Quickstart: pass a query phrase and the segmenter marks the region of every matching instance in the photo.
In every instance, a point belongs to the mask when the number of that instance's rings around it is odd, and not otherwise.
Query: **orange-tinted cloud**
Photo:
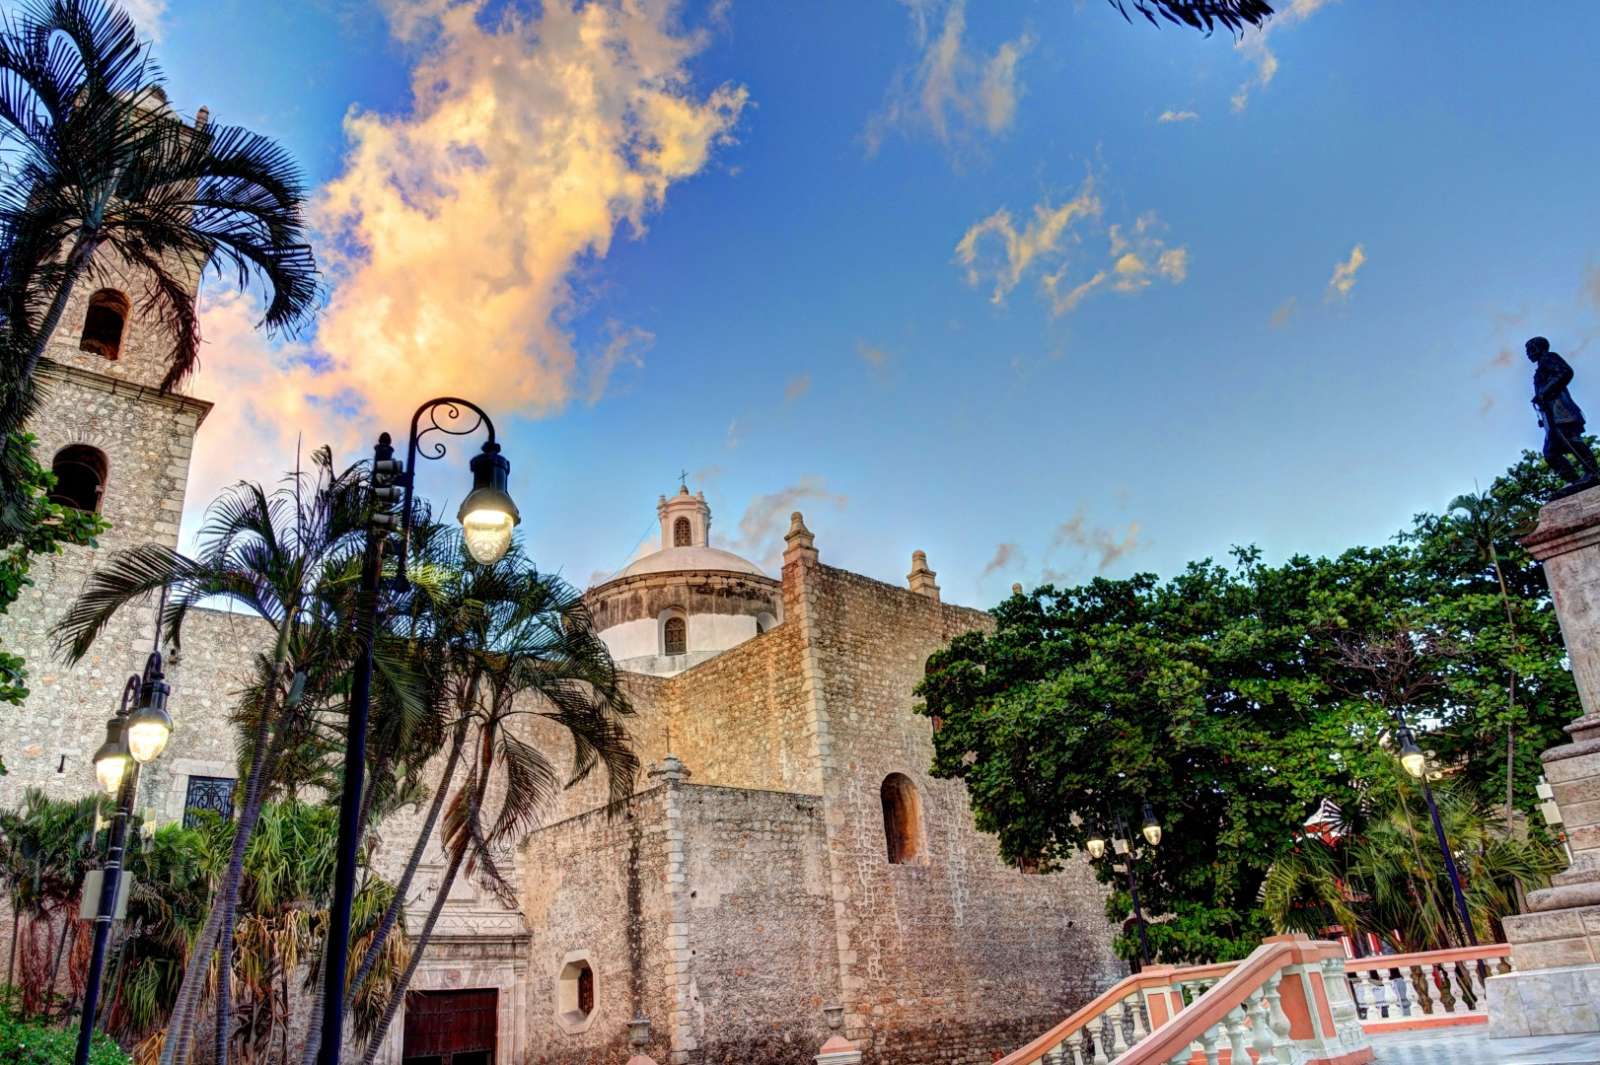
[[[203,315],[210,358],[194,393],[219,400],[216,423],[254,432],[252,448],[288,447],[272,468],[291,463],[294,431],[335,444],[355,417],[398,426],[425,397],[451,393],[493,402],[496,414],[544,415],[578,397],[594,403],[621,371],[638,364],[652,337],[641,326],[608,322],[595,351],[581,350],[570,327],[588,297],[581,280],[621,234],[639,236],[674,184],[706,170],[719,146],[728,143],[748,97],[744,88],[725,84],[706,93],[693,86],[688,65],[707,42],[705,33],[684,30],[671,0],[601,0],[545,3],[534,16],[482,0],[389,0],[394,35],[416,51],[410,107],[394,116],[353,109],[344,120],[347,146],[341,173],[315,196],[312,215],[330,296],[312,342],[270,346],[245,328],[251,309],[246,297],[211,297]],[[211,481],[224,434],[208,426],[197,454],[196,489]]]

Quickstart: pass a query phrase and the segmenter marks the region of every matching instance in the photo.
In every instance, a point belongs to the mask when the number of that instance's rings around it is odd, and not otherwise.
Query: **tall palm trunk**
[[[361,1065],[373,1065],[389,1030],[404,1000],[406,990],[425,953],[438,919],[469,848],[465,843],[453,853],[406,968],[397,982],[387,1002],[382,1016],[365,1049]]]
[[[385,943],[397,924],[416,872],[425,856],[448,793],[448,788],[459,765],[467,734],[467,719],[463,718],[454,731],[451,746],[426,817],[415,842],[407,863],[397,884],[390,904],[386,909],[370,944],[350,983],[347,997],[352,997],[365,981],[381,955]]]
[[[1515,779],[1515,757],[1516,751],[1514,718],[1516,702],[1517,671],[1512,667],[1508,682],[1508,715],[1506,741],[1506,792],[1505,809],[1506,831],[1511,832],[1514,811]],[[1498,583],[1502,604],[1505,611],[1514,654],[1520,652],[1520,643],[1514,621],[1514,616],[1506,582],[1496,548],[1491,540],[1490,554]]]
[[[252,737],[252,750],[256,753],[247,776],[244,797],[227,868],[215,903],[191,952],[168,1025],[168,1032],[160,1059],[160,1065],[184,1065],[193,1041],[199,1006],[212,956],[215,952],[226,922],[231,946],[234,907],[242,879],[244,855],[260,813],[269,760],[268,743],[271,730],[271,714],[264,709]],[[219,980],[218,1029],[224,1031],[227,1025],[226,1002],[226,971]],[[275,660],[280,669],[285,643],[281,637]],[[231,949],[225,955],[231,961]]]
[[[260,773],[253,764],[251,774],[254,791],[247,785],[244,808],[229,865],[230,885],[225,883],[222,901],[224,911],[219,933],[219,974],[217,988],[214,1065],[228,1065],[231,1030],[231,983],[237,908],[249,835],[257,822],[266,798],[266,782],[270,780],[287,729],[283,729],[265,749],[257,745]],[[282,705],[286,714],[297,708],[304,683],[303,674],[297,674]],[[256,739],[263,742],[270,727],[270,702],[263,710],[263,723],[258,726]],[[280,639],[277,667],[281,669],[284,656]]]
[[[32,378],[52,335],[59,324],[72,291],[99,243],[98,237],[86,227],[80,230],[79,235],[67,258],[63,277],[30,345],[24,364],[19,375],[19,381],[26,381]]]

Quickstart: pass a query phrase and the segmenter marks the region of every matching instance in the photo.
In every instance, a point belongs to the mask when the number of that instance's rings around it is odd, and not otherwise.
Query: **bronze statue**
[[[1539,412],[1539,423],[1545,430],[1543,454],[1550,467],[1568,483],[1556,494],[1557,498],[1600,484],[1600,467],[1593,453],[1583,440],[1585,425],[1584,415],[1569,393],[1568,387],[1574,376],[1572,368],[1560,355],[1552,351],[1546,338],[1537,335],[1526,342],[1525,349],[1528,359],[1535,364],[1533,404]],[[1569,460],[1568,455],[1575,456],[1585,472],[1581,477]]]

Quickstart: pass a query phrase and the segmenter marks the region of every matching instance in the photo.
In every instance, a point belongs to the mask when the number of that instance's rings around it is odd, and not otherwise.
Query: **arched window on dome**
[[[920,864],[926,861],[922,816],[920,798],[914,785],[903,773],[893,773],[884,779],[880,790],[888,861],[892,864]]]
[[[665,655],[681,655],[687,653],[687,641],[686,620],[680,616],[671,616],[666,619],[663,628],[663,646]]]
[[[675,520],[673,527],[673,547],[686,547],[692,545],[692,536],[691,523],[687,517],[680,517]]]
[[[74,444],[63,448],[55,454],[52,463],[52,470],[57,482],[49,497],[51,502],[83,511],[98,512],[108,472],[106,456],[94,447],[82,444]]]
[[[90,297],[80,344],[80,350],[112,360],[119,358],[126,319],[130,306],[127,297],[120,292],[110,289],[103,289],[96,292]]]

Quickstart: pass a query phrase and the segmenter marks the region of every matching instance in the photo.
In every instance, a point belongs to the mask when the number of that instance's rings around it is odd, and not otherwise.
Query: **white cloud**
[[[1053,547],[1071,546],[1082,550],[1094,557],[1097,570],[1103,573],[1116,562],[1142,545],[1140,525],[1137,521],[1130,522],[1125,529],[1120,531],[1110,528],[1090,525],[1082,508],[1071,518],[1056,528],[1052,543]]]
[[[1065,204],[1053,207],[1048,200],[1034,207],[1032,219],[1019,228],[1009,210],[1002,208],[969,228],[955,247],[955,260],[962,268],[969,285],[992,285],[990,301],[1000,305],[1031,271],[1038,268],[1042,292],[1055,316],[1071,313],[1088,296],[1104,286],[1125,294],[1141,291],[1159,279],[1178,285],[1188,278],[1188,248],[1169,246],[1160,234],[1165,228],[1153,211],[1139,216],[1131,226],[1112,223],[1106,231],[1110,256],[1085,279],[1079,281],[1067,248],[1082,245],[1085,236],[1076,228],[1099,220],[1103,208],[1091,181],[1087,179],[1077,195]]]
[[[1103,207],[1094,190],[1092,180],[1086,180],[1077,195],[1060,206],[1052,206],[1046,201],[1034,206],[1032,218],[1019,229],[1008,209],[1002,208],[968,228],[956,246],[956,259],[964,268],[968,283],[977,286],[987,278],[993,281],[991,301],[998,304],[1015,288],[1037,259],[1056,252],[1065,232],[1076,220],[1100,216]],[[984,251],[998,242],[1000,255],[997,260]]]
[[[1019,545],[1013,542],[1006,542],[998,545],[993,555],[981,571],[979,577],[980,581],[991,574],[1025,563],[1024,555]]]
[[[162,21],[166,13],[166,0],[119,0],[120,6],[135,23],[143,36],[158,42],[162,39],[164,28]]]
[[[1284,328],[1293,320],[1298,311],[1298,299],[1294,296],[1290,296],[1272,312],[1270,323],[1273,328]]]
[[[1362,244],[1355,244],[1347,259],[1336,264],[1328,285],[1328,298],[1347,299],[1356,284],[1357,274],[1367,260]]]
[[[733,551],[775,569],[783,548],[782,534],[788,529],[789,515],[800,503],[810,500],[823,502],[837,508],[843,508],[849,503],[846,496],[829,491],[823,478],[815,475],[807,475],[775,492],[758,496],[751,500],[739,521],[739,535],[730,545]]]
[[[999,135],[1012,126],[1021,92],[1018,79],[1018,66],[1033,44],[1031,35],[1026,33],[1003,43],[989,56],[975,51],[966,43],[966,0],[902,0],[912,16],[913,40],[920,56],[914,68],[896,73],[882,110],[870,118],[863,134],[869,154],[875,154],[887,133],[894,129],[925,128],[946,146],[960,146],[978,137]]]
[[[1199,119],[1198,113],[1192,110],[1180,110],[1176,111],[1168,109],[1162,112],[1158,118],[1158,122],[1163,124],[1193,122]]]
[[[1244,111],[1254,90],[1267,88],[1279,69],[1279,60],[1268,44],[1270,36],[1280,30],[1306,20],[1333,0],[1292,0],[1258,28],[1246,30],[1235,43],[1236,50],[1246,57],[1256,68],[1253,76],[1239,86],[1231,100],[1234,111]]]
[[[671,0],[611,0],[544,4],[535,16],[488,0],[388,0],[392,32],[417,53],[409,108],[395,115],[353,109],[345,118],[347,145],[341,173],[317,194],[312,213],[331,296],[312,344],[271,348],[233,329],[243,305],[224,297],[206,312],[214,371],[197,394],[223,396],[252,423],[306,426],[308,439],[330,437],[357,417],[397,424],[427,395],[460,394],[493,402],[496,413],[534,416],[558,410],[575,398],[596,402],[622,366],[637,366],[652,337],[643,328],[612,322],[602,328],[598,350],[581,349],[571,327],[590,299],[582,283],[619,235],[639,236],[673,185],[707,170],[718,147],[728,143],[748,97],[741,86],[696,89],[688,66],[708,39],[681,26]],[[250,380],[264,387],[235,389]]]

